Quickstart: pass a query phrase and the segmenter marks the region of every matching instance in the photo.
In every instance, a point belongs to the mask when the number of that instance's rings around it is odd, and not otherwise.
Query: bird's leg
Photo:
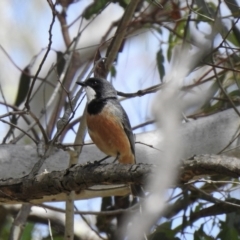
[[[117,155],[113,162],[114,164],[118,159],[120,154],[118,152]]]
[[[99,160],[95,160],[94,163],[99,164],[111,156],[107,156]]]

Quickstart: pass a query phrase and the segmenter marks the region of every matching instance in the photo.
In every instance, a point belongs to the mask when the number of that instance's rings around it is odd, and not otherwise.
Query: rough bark
[[[0,201],[5,203],[28,202],[38,203],[46,201],[59,201],[65,199],[65,193],[72,191],[76,191],[76,198],[83,198],[84,194],[87,198],[86,192],[97,191],[101,193],[105,186],[111,189],[117,188],[122,188],[122,193],[120,190],[117,195],[123,195],[129,193],[129,189],[126,185],[134,182],[143,184],[151,175],[154,171],[156,165],[150,164],[137,164],[133,165],[113,164],[108,164],[89,163],[82,165],[76,165],[65,170],[48,172],[42,173],[30,179],[26,176],[22,178],[5,180],[0,182]],[[221,175],[227,177],[236,178],[240,176],[240,159],[221,155],[201,155],[189,160],[185,160],[179,170],[179,183],[186,183],[194,178],[212,175]],[[100,189],[94,188],[90,188],[97,185],[102,185]]]

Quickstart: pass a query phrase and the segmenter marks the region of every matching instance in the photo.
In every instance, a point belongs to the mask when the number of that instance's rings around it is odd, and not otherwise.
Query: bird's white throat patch
[[[88,103],[92,101],[92,100],[96,98],[96,93],[94,89],[88,86],[85,88],[85,89],[87,97],[87,101]]]

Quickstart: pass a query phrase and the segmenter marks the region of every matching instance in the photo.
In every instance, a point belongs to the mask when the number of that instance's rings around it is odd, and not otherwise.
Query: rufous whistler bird
[[[123,108],[120,104],[117,98],[117,93],[111,83],[104,79],[100,78],[90,78],[83,82],[78,82],[76,83],[84,87],[86,92],[87,98],[87,115],[86,120],[89,134],[92,140],[100,150],[104,153],[109,156],[116,157],[120,163],[125,164],[136,164],[135,155],[135,143],[134,138],[128,116]],[[144,194],[142,189],[140,185],[131,185],[132,195],[142,196]]]

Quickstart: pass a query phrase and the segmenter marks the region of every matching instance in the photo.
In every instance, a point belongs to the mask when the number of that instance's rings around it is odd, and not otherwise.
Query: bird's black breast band
[[[94,99],[88,104],[87,108],[87,112],[91,115],[94,115],[99,114],[107,103],[108,98],[109,99],[112,99],[117,100],[117,98],[115,97],[109,97],[107,98]]]

